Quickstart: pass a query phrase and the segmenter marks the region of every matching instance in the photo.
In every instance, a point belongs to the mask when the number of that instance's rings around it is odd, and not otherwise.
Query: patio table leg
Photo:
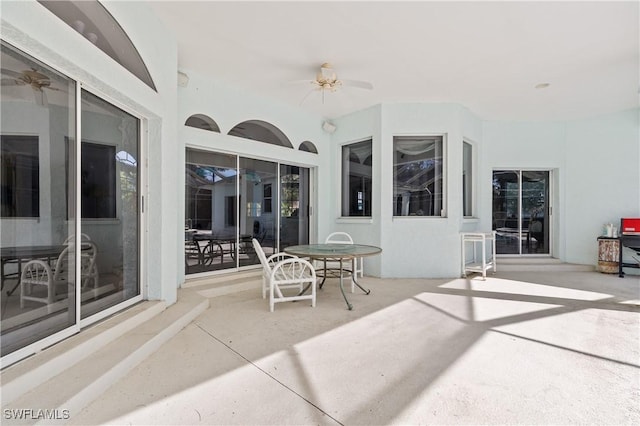
[[[349,310],[353,310],[353,307],[349,302],[347,298],[344,290],[343,281],[343,260],[344,259],[340,258],[340,289],[342,293],[344,299],[347,305]]]
[[[323,258],[323,278],[320,284],[319,283],[319,288],[322,289],[324,283],[327,277],[327,264],[326,266],[327,261],[326,258]]]
[[[358,287],[367,295],[369,295],[371,291],[368,289],[363,288],[357,281],[356,279],[357,273],[353,273],[356,269],[356,265],[354,264],[358,261],[356,260],[358,259],[354,258],[352,259],[352,279],[353,281],[356,285]]]

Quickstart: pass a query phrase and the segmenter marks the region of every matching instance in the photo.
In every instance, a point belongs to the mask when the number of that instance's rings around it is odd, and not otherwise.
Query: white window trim
[[[342,153],[343,147],[363,142],[370,141],[372,146],[372,186],[374,179],[374,151],[373,136],[369,136],[340,143],[337,146],[337,163],[339,164],[337,185],[339,189],[336,193],[336,205],[337,209],[336,214],[336,223],[373,223],[373,213],[374,209],[373,196],[374,192],[372,187],[371,216],[343,216],[342,211],[343,185],[343,164]]]
[[[397,133],[392,135],[391,144],[391,158],[393,158],[393,138],[397,137],[442,137],[442,153],[443,157],[442,168],[442,206],[440,215],[428,216],[400,216],[392,215],[392,220],[417,220],[421,219],[425,220],[442,219],[448,218],[448,205],[449,197],[448,176],[449,149],[448,146],[448,133],[444,132],[432,132],[423,132],[419,133]],[[393,177],[393,160],[391,160],[391,174]],[[393,181],[391,181],[392,193],[393,191]]]
[[[477,209],[477,180],[478,173],[477,169],[478,159],[478,144],[473,140],[463,136],[462,166],[464,172],[464,143],[470,144],[472,151],[471,165],[472,169],[471,178],[472,182],[471,189],[471,215],[469,216],[464,215],[464,209],[462,210],[463,216],[463,221],[466,223],[471,223],[478,222]],[[464,204],[464,192],[462,192],[462,199]]]

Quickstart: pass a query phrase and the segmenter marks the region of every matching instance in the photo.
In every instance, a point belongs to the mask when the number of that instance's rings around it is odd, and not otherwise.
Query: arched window
[[[157,91],[154,83],[148,70],[139,53],[128,36],[112,15],[97,1],[76,0],[66,1],[56,1],[38,0],[42,5],[97,47],[154,90]]]
[[[305,141],[300,144],[299,149],[301,151],[309,152],[317,154],[318,152],[316,147],[312,142],[308,141]]]
[[[194,114],[187,119],[184,126],[188,126],[201,129],[220,133],[220,129],[216,122],[211,118],[206,115],[202,114]]]
[[[228,135],[236,136],[244,138],[267,143],[284,147],[293,148],[292,144],[283,132],[273,125],[267,122],[258,120],[248,120],[237,125],[228,132]]]

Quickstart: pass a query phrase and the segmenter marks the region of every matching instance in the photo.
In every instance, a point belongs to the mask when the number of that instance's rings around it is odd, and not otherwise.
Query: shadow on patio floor
[[[350,296],[355,310],[347,311],[335,281],[328,282],[320,292],[316,309],[303,302],[279,304],[271,314],[258,289],[211,299],[211,308],[82,412],[72,416],[72,424],[429,424],[579,423],[640,424],[640,410],[637,405],[640,376],[640,332],[639,283],[635,276],[622,279],[597,273],[510,273],[498,274],[483,281],[477,278],[445,280],[364,278],[363,282],[373,290],[369,296],[357,292]]]

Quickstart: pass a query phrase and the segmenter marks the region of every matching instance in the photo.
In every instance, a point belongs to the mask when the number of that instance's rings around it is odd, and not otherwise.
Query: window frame
[[[374,179],[374,171],[373,162],[374,150],[373,137],[365,137],[360,139],[349,141],[338,145],[338,152],[337,154],[340,162],[339,171],[339,184],[340,188],[337,192],[338,201],[337,205],[338,211],[338,218],[344,220],[371,221],[373,216],[373,209],[374,205],[373,200],[374,193],[373,189]],[[368,142],[371,146],[371,195],[368,203],[370,206],[370,215],[356,215],[344,214],[344,193],[344,173],[345,173],[343,156],[344,148],[353,145],[364,143]],[[366,213],[366,208],[364,210]]]
[[[476,205],[477,192],[476,188],[477,176],[477,144],[473,141],[467,138],[463,138],[462,151],[462,214],[464,220],[477,219],[476,214],[477,210]],[[465,161],[464,152],[465,145],[469,145],[471,150],[471,177],[470,175],[471,184],[467,186],[471,192],[469,201],[470,215],[467,215],[465,211],[465,200],[466,196],[465,191],[465,180],[464,165]]]
[[[13,188],[17,190],[12,199],[15,214],[11,215],[1,214],[2,219],[24,219],[39,220],[41,216],[40,205],[41,198],[40,189],[40,139],[38,135],[7,134],[2,136],[2,139],[6,139],[5,143],[20,140],[35,145],[35,162],[33,163],[36,167],[31,169],[31,173],[37,186],[31,195],[33,203],[31,203],[31,214],[27,215],[20,214],[26,207],[21,208],[22,203],[19,203],[19,198],[17,194],[22,191],[17,191],[18,182],[14,182]],[[21,157],[30,157],[22,153],[13,153],[16,158]],[[15,173],[19,169],[24,169],[24,167],[18,167],[17,161],[13,169]],[[0,149],[0,160],[4,160],[4,150]],[[5,146],[0,140],[0,148]],[[2,174],[9,172],[3,168]],[[3,187],[9,188],[5,181]],[[8,195],[2,190],[3,195]]]
[[[426,133],[396,134],[392,135],[390,151],[391,159],[391,186],[392,198],[391,202],[392,220],[411,220],[424,219],[428,220],[441,219],[446,219],[448,216],[448,180],[447,176],[448,172],[448,155],[449,151],[448,146],[448,133]],[[442,161],[441,165],[442,197],[440,212],[438,215],[396,215],[395,200],[395,196],[393,195],[395,182],[394,172],[395,164],[394,156],[395,152],[395,142],[396,138],[441,138]]]

